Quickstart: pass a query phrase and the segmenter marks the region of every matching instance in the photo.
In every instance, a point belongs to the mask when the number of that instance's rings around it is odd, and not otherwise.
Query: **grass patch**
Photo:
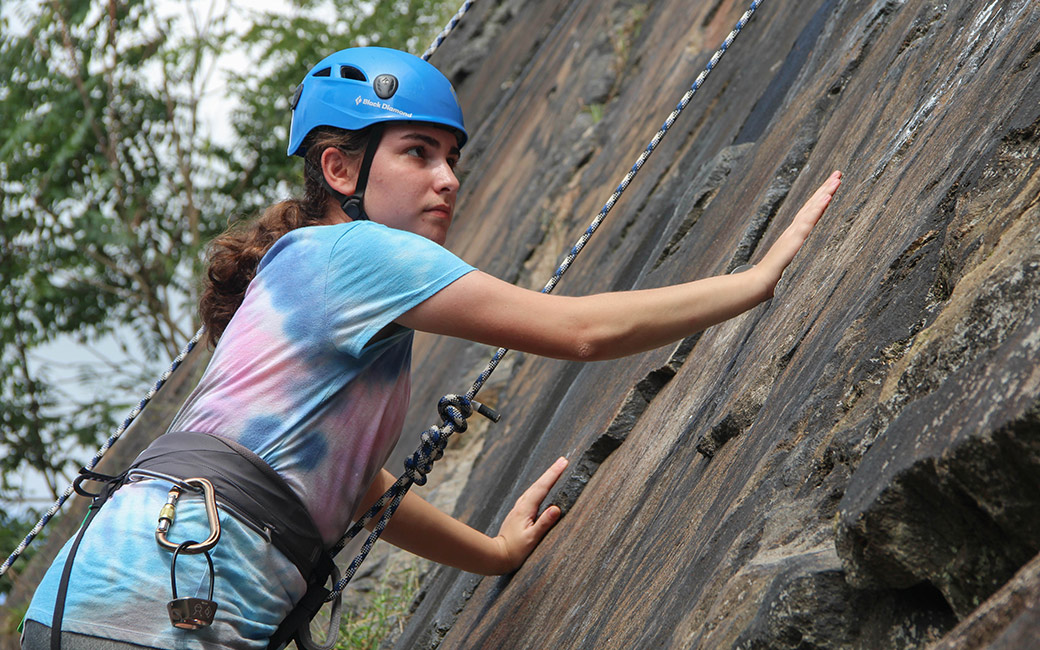
[[[624,75],[631,54],[632,42],[638,37],[647,14],[645,5],[636,5],[629,8],[620,21],[614,22],[611,29],[612,41],[615,57],[615,73],[619,76]]]
[[[592,119],[593,124],[597,124],[603,119],[605,106],[601,103],[586,104],[582,109],[582,111],[590,115]]]
[[[373,595],[371,601],[366,609],[345,615],[340,623],[340,637],[336,646],[336,650],[376,650],[384,639],[392,634],[402,632],[412,602],[419,588],[419,570],[413,567],[391,576],[384,576]]]

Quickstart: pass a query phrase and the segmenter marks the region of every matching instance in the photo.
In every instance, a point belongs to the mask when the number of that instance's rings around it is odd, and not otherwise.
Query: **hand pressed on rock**
[[[757,266],[757,270],[766,274],[770,282],[770,294],[786,268],[794,258],[825,211],[841,183],[842,175],[841,171],[835,171],[815,192],[796,214],[791,223],[772,246]]]
[[[499,545],[503,563],[501,573],[507,573],[519,567],[530,554],[548,531],[560,518],[562,513],[559,507],[552,505],[539,515],[538,507],[565,470],[568,464],[567,459],[561,457],[519,497],[516,503],[503,522],[495,542]]]

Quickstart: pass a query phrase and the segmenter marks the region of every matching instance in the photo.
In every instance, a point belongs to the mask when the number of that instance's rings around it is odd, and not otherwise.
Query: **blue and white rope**
[[[435,38],[433,42],[421,56],[422,60],[428,60],[444,41],[449,34],[453,31],[462,18],[469,10],[476,0],[465,0],[460,9],[456,12],[443,29]]]
[[[438,407],[444,424],[430,428],[421,433],[421,447],[405,462],[406,470],[362,518],[358,520],[336,544],[331,551],[334,556],[370,521],[386,506],[385,511],[348,569],[334,587],[328,598],[332,601],[344,589],[383,530],[412,484],[423,485],[434,461],[440,458],[449,438],[453,433],[465,431],[467,418],[471,413],[470,404],[507,352],[507,348],[499,348],[464,396],[450,395],[443,397]],[[542,293],[551,293],[623,193],[627,188],[697,91],[761,4],[763,0],[754,0],[710,59],[705,68],[686,92],[642,153],[543,288]]]
[[[204,334],[204,328],[200,328],[172,362],[170,367],[162,373],[153,386],[135,407],[131,410],[118,428],[106,441],[84,468],[88,471],[93,470],[111,446],[115,444],[122,435],[192,350]],[[33,540],[73,493],[75,487],[70,484],[62,494],[44,514],[15,550],[0,567],[0,576],[2,576]]]

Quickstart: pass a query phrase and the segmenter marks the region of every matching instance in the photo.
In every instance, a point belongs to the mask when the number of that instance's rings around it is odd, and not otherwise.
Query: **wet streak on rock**
[[[757,141],[760,137],[793,86],[796,78],[801,72],[829,17],[834,11],[837,0],[829,0],[817,10],[795,42],[782,67],[772,79],[760,98],[756,102],[735,140],[736,145]]]
[[[818,141],[821,126],[837,101],[838,93],[828,92],[817,100],[813,108],[802,122],[789,151],[778,168],[761,204],[749,220],[742,237],[737,246],[737,250],[727,268],[728,273],[739,267],[750,262],[765,232],[787,197],[793,185],[807,163]]]

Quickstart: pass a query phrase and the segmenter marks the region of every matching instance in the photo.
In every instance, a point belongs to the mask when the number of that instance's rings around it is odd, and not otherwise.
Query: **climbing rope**
[[[405,461],[405,471],[368,511],[347,532],[330,551],[335,555],[386,507],[384,512],[342,578],[336,584],[326,600],[333,601],[346,586],[384,529],[412,484],[423,485],[433,463],[441,457],[451,434],[466,431],[468,418],[474,409],[493,420],[498,421],[498,415],[473,399],[507,353],[507,348],[499,348],[465,395],[448,395],[439,400],[438,409],[443,424],[426,429],[420,436],[421,442],[416,452]],[[635,177],[697,91],[761,4],[763,0],[753,0],[750,5],[668,117],[585,231],[571,249],[541,291],[550,294]]]
[[[435,37],[434,41],[420,57],[424,60],[428,60],[433,53],[437,50],[447,37],[455,28],[461,19],[469,10],[476,0],[466,0],[449,21],[442,31]]]
[[[165,383],[199,341],[205,331],[201,327],[172,362],[170,367],[162,374],[140,402],[132,409],[117,429],[106,441],[85,466],[84,471],[90,472],[100,461],[109,448],[117,442],[126,430]],[[0,567],[1,577],[35,538],[52,517],[57,513],[74,491],[74,484],[70,484],[64,492],[44,514],[15,550]]]

